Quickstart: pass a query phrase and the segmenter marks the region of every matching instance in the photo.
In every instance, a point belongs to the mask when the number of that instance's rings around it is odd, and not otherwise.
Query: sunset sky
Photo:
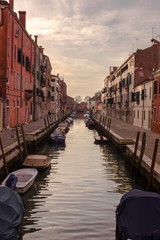
[[[83,98],[87,96],[93,97],[95,93],[103,88],[103,83],[104,79],[109,73],[109,66],[120,66],[128,57],[132,53],[137,49],[142,49],[150,46],[152,37],[160,39],[160,0],[69,0],[35,0],[31,1],[19,0],[15,0],[15,11],[23,10],[27,12],[26,19],[27,17],[26,27],[29,34],[38,35],[38,44],[44,46],[44,53],[49,56],[53,69],[52,73],[55,74],[59,73],[64,79],[68,87],[67,92],[71,97],[80,96]]]

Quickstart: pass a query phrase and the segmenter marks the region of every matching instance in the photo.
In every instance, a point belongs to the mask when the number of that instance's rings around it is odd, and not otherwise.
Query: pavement
[[[122,121],[118,119],[112,118],[111,123],[111,130],[117,134],[124,138],[130,139],[134,139],[135,141],[137,134],[137,132],[140,131],[140,142],[143,132],[146,132],[146,143],[145,150],[144,154],[151,159],[152,159],[154,148],[155,140],[160,138],[160,135],[153,132],[149,130],[143,128],[137,127]],[[0,132],[0,135],[2,142],[3,147],[5,147],[15,142],[16,136],[16,134],[15,129],[10,129]],[[40,119],[37,121],[35,121],[29,124],[27,124],[23,126],[25,134],[26,133],[30,133],[37,130],[41,128],[45,128],[45,126],[44,119]],[[160,147],[158,146],[157,156],[156,163],[160,165]]]
[[[154,150],[155,140],[160,138],[160,134],[155,133],[150,130],[145,129],[140,127],[134,126],[123,121],[118,119],[112,118],[111,123],[111,130],[113,131],[117,134],[124,138],[128,138],[136,140],[137,133],[139,130],[140,134],[140,138],[139,143],[142,142],[142,135],[144,131],[146,134],[146,142],[144,154],[151,159],[152,159]],[[156,163],[159,164],[160,164],[160,146],[159,148],[160,143],[159,142],[157,153]],[[139,151],[141,147],[142,146],[139,146]]]
[[[0,132],[0,135],[3,147],[4,149],[7,145],[8,146],[14,143],[16,139],[16,133],[15,128],[10,128],[12,129],[8,129],[4,131]],[[45,126],[44,119],[40,119],[37,121],[35,121],[29,124],[27,124],[23,125],[24,132],[26,133],[30,133],[35,131],[41,128],[45,128]]]

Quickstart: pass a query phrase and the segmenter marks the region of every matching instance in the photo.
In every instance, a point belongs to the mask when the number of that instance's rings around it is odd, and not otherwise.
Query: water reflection
[[[110,145],[94,145],[94,138],[95,130],[89,130],[85,127],[84,120],[76,119],[67,135],[65,147],[59,146],[54,146],[47,143],[40,149],[39,153],[48,155],[52,158],[51,167],[46,171],[40,171],[34,185],[28,193],[22,197],[25,205],[25,214],[22,229],[22,239],[29,240],[29,239],[66,240],[79,240],[83,239],[88,240],[113,240],[115,235],[115,209],[123,193],[135,187],[135,183],[120,156],[112,149]]]

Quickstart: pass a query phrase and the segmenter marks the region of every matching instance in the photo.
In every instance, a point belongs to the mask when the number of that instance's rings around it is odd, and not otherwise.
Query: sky
[[[151,45],[151,38],[153,37],[159,40],[160,36],[160,0],[34,0],[30,1],[20,0],[15,0],[14,7],[14,12],[22,11],[26,11],[26,28],[29,34],[36,35],[38,35],[38,45],[44,47],[44,54],[49,57],[52,65],[52,74],[59,74],[63,78],[67,85],[67,94],[72,97],[81,96],[83,100],[87,96],[93,97],[97,91],[101,91],[104,86],[104,79],[109,73],[110,66],[119,66],[134,52],[138,49],[143,49]]]

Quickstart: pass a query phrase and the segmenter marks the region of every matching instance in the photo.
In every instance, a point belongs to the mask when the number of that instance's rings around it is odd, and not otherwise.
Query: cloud
[[[160,0],[153,0],[150,2],[147,0],[136,0],[132,1],[126,0],[58,0],[48,0],[44,1],[40,0],[29,1],[19,0],[15,0],[15,11],[22,10],[27,11],[27,31],[33,35],[38,35],[38,43],[44,47],[46,55],[50,57],[54,73],[59,73],[63,75],[68,86],[68,94],[74,97],[80,95],[84,97],[88,95],[91,96],[103,87],[103,81],[109,71],[109,67],[114,65],[117,66],[121,65],[126,58],[134,51],[138,48],[144,48],[149,46],[152,36],[158,36],[160,31],[159,22],[159,18]]]

